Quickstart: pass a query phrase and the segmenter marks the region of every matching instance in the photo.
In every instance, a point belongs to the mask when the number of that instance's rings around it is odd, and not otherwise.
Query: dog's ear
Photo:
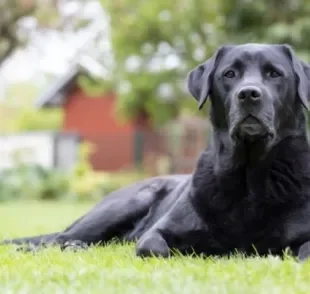
[[[289,45],[285,44],[283,46],[290,59],[292,63],[293,69],[296,75],[298,85],[297,86],[297,90],[299,99],[300,99],[303,106],[308,110],[309,110],[309,104],[308,102],[310,98],[310,69],[309,65],[302,61],[298,59],[293,49]]]
[[[189,72],[187,79],[187,83],[188,89],[191,94],[199,103],[199,110],[201,109],[207,100],[207,99],[210,94],[211,90],[212,76],[217,63],[219,59],[223,54],[223,53],[229,46],[223,46],[216,51],[215,54],[204,63],[197,66],[196,68]]]

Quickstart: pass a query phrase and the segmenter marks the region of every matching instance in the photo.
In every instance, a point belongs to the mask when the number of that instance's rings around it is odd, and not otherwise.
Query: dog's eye
[[[273,78],[277,78],[281,76],[281,75],[278,71],[274,70],[271,70],[267,72],[267,76]]]
[[[235,76],[235,72],[233,70],[229,70],[225,72],[224,75],[225,77],[230,78],[234,78]]]

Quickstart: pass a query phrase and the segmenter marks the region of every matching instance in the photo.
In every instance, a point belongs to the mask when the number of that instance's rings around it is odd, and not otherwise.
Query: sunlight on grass
[[[308,293],[310,288],[310,262],[301,265],[290,259],[283,261],[274,257],[263,259],[254,258],[244,259],[238,257],[231,259],[211,259],[203,260],[198,258],[184,257],[175,257],[169,260],[156,259],[143,260],[134,256],[134,244],[123,245],[112,245],[77,253],[69,252],[61,252],[56,248],[48,249],[35,254],[15,252],[14,247],[0,247],[0,293],[122,293],[256,293]],[[60,230],[77,217],[88,210],[93,204],[47,203],[30,202],[32,203],[18,203],[2,204],[0,208],[2,219],[0,226],[0,237],[19,236]]]

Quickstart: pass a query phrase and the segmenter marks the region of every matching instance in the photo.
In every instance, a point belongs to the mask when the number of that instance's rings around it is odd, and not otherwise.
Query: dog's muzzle
[[[232,140],[237,141],[249,141],[251,142],[259,140],[272,140],[274,137],[274,132],[263,122],[258,118],[252,115],[248,115],[236,124],[231,132],[231,136]]]

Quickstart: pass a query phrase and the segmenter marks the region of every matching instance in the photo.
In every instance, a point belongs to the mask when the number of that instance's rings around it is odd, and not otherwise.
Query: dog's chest
[[[256,243],[264,239],[273,238],[277,235],[281,227],[282,211],[275,209],[273,210],[260,203],[256,203],[247,199],[245,199],[237,204],[229,206],[227,210],[221,212],[215,211],[210,206],[208,221],[210,229],[214,237],[226,243],[232,243],[236,247],[246,247],[251,244]]]
[[[290,209],[289,205],[277,202],[273,193],[282,193],[283,185],[279,180],[273,187],[268,186],[267,177],[262,182],[256,181],[253,185],[249,186],[240,175],[231,175],[229,182],[221,182],[222,185],[214,185],[212,189],[204,190],[204,195],[197,193],[196,207],[208,225],[209,229],[209,236],[217,248],[213,248],[213,250],[240,250],[244,252],[257,252],[264,254],[270,251],[276,252],[280,249],[283,232],[283,217],[287,214]],[[259,176],[255,179],[259,180]]]
[[[243,203],[222,213],[217,213],[211,212],[207,222],[209,225],[209,237],[215,245],[209,250],[218,254],[227,253],[237,251],[250,254],[255,254],[257,253],[261,255],[272,253],[279,254],[283,248],[283,211],[280,209],[268,210],[265,206],[260,206],[251,202],[244,201]]]
[[[193,205],[200,216],[205,222],[209,230],[206,240],[212,240],[212,250],[216,252],[238,249],[249,252],[255,246],[260,253],[266,253],[268,249],[276,251],[285,245],[285,229],[284,224],[291,212],[301,205],[310,190],[310,181],[308,164],[304,164],[306,160],[293,159],[285,154],[278,153],[276,158],[253,168],[242,166],[227,170],[215,170],[211,162],[202,164],[198,167],[194,176],[192,199]]]

